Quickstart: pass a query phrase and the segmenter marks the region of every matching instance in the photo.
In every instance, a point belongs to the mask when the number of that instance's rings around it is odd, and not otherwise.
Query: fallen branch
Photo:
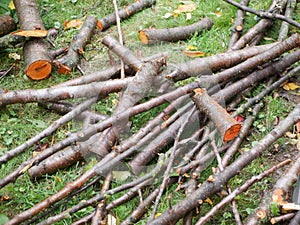
[[[138,12],[144,9],[144,8],[151,7],[155,4],[156,4],[156,0],[140,0],[130,5],[125,7],[117,12],[121,20],[125,19]],[[106,16],[98,21],[97,25],[100,30],[103,31],[115,24],[116,24],[116,20],[115,13],[109,14],[111,15]]]
[[[298,0],[288,0],[287,3],[284,17],[291,19],[293,16],[294,11],[296,7],[297,1]],[[281,25],[278,36],[278,41],[283,41],[287,36],[289,29],[289,23],[285,22],[282,22]]]
[[[199,58],[175,65],[173,66],[175,67],[174,71],[166,75],[166,78],[176,81],[182,80],[191,77],[199,77],[202,75],[210,75],[220,70],[232,67],[248,59],[265,51],[269,50],[277,44],[272,42],[272,44],[250,47],[241,50],[237,50],[229,53],[222,53],[202,58]]]
[[[234,1],[230,0],[223,0],[226,2],[237,7],[238,8],[245,11],[256,15],[260,17],[271,19],[278,19],[286,22],[298,28],[300,28],[300,24],[294,20],[291,19],[279,14],[271,12],[259,11],[253,9],[246,6],[240,4]]]
[[[97,18],[93,16],[88,16],[83,24],[80,29],[78,33],[73,39],[72,43],[71,43],[69,48],[67,54],[61,58],[55,61],[54,62],[54,63],[58,68],[59,73],[64,74],[68,74],[71,72],[72,68],[75,68],[79,62],[79,56],[84,53],[84,48],[92,36],[97,23]]]
[[[152,43],[167,41],[172,42],[186,39],[192,35],[197,31],[199,35],[203,30],[210,29],[213,25],[213,21],[209,18],[207,17],[202,19],[198,22],[190,25],[177,27],[173,28],[157,29],[158,30],[152,29],[148,29],[140,30],[139,33],[139,37],[142,43],[145,44],[154,44]]]
[[[250,180],[246,181],[243,185],[233,191],[229,195],[224,198],[207,213],[199,219],[196,225],[201,225],[206,223],[211,217],[217,213],[217,211],[236,198],[236,196],[248,190],[248,188],[252,186],[255,183],[261,180],[275,171],[284,166],[292,162],[291,161],[290,159],[284,161],[256,176],[253,176]]]
[[[244,29],[244,22],[245,12],[242,10],[238,9],[236,13],[236,16],[233,28],[231,30],[231,37],[228,46],[228,48],[231,48],[237,41],[240,37]],[[239,4],[247,6],[250,1],[251,0],[243,0],[239,2],[241,3]]]
[[[149,223],[149,225],[153,225],[155,224],[160,225],[173,223],[177,221],[193,209],[199,206],[200,202],[205,200],[208,196],[214,193],[221,191],[222,187],[228,182],[228,180],[234,176],[246,166],[263,153],[265,149],[273,143],[280,137],[284,135],[286,131],[290,129],[290,127],[298,121],[300,116],[300,104],[298,104],[292,112],[282,121],[266,136],[255,146],[253,148],[242,155],[229,166],[224,169],[224,171],[220,172],[215,178],[213,182],[205,182],[196,190],[192,196],[187,197],[168,210],[163,213],[158,217]]]

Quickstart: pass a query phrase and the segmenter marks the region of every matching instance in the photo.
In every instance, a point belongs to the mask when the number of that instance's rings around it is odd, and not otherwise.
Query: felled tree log
[[[213,21],[209,18],[207,17],[202,19],[198,22],[187,26],[182,26],[173,28],[157,29],[158,30],[152,29],[148,29],[140,30],[139,33],[139,37],[142,43],[147,44],[152,44],[156,42],[161,42],[166,41],[170,42],[175,41],[182,40],[186,39],[192,35],[196,32],[200,33],[204,30],[209,29],[213,26]]]
[[[11,17],[8,15],[2,15],[0,18],[0,37],[5,35],[13,31],[17,28],[17,26],[15,22],[12,17]]]
[[[129,49],[122,45],[116,39],[109,35],[107,35],[107,36],[103,38],[102,43],[106,46],[113,52],[118,55],[119,58],[123,60],[125,64],[126,64],[130,67],[136,71],[140,70],[143,65],[143,62],[134,55],[132,51],[129,50]]]
[[[290,18],[292,18],[297,2],[296,0],[288,0],[287,3],[285,13],[285,17]],[[289,24],[287,22],[283,21],[281,25],[280,30],[278,36],[278,41],[283,41],[287,36],[289,29]]]
[[[261,38],[263,38],[263,34],[272,26],[273,22],[271,19],[268,19],[264,18],[266,19],[261,19],[258,23],[248,30],[236,43],[229,48],[229,50],[236,50],[241,49],[252,42],[255,38],[255,40],[256,43],[260,42]],[[275,9],[273,8],[276,7],[277,1],[275,0],[273,0],[269,8],[269,10]],[[242,5],[240,2],[240,5],[244,6],[246,5]]]
[[[48,52],[47,46],[44,40],[39,37],[35,37],[25,42],[24,46],[23,51],[25,62],[25,72],[27,76],[34,80],[40,80],[46,78],[50,75],[52,68],[51,62],[51,58]],[[43,23],[40,17],[37,4],[35,0],[13,0],[16,9],[19,20],[20,25],[22,30],[26,31],[30,31],[31,34],[28,36],[31,36],[42,31],[46,32]]]
[[[192,195],[187,197],[179,202],[170,209],[169,209],[164,212],[154,220],[147,223],[150,225],[161,225],[172,224],[176,222],[185,215],[192,210],[197,207],[209,196],[222,190],[222,188],[229,180],[231,178],[236,175],[246,166],[259,156],[272,144],[279,138],[285,134],[290,128],[294,124],[299,120],[300,114],[300,104],[298,104],[292,112],[283,120],[266,136],[255,146],[250,150],[246,152],[237,159],[229,166],[224,169],[224,170],[214,177],[214,182],[208,181],[204,182]]]
[[[64,74],[69,74],[74,67],[79,63],[79,58],[80,54],[83,54],[83,50],[86,45],[91,38],[92,36],[97,23],[97,18],[93,16],[88,16],[80,29],[78,34],[74,37],[66,55],[54,62],[54,63],[58,68],[59,73]]]
[[[121,20],[125,19],[138,12],[144,9],[145,8],[153,6],[156,2],[156,0],[139,0],[141,1],[136,1],[136,2],[130,5],[125,7],[117,12]],[[98,27],[102,32],[111,26],[116,24],[116,18],[115,13],[113,13],[99,20],[97,24]]]
[[[232,32],[228,47],[229,48],[231,48],[236,42],[240,37],[244,29],[244,22],[245,12],[242,10],[238,9],[236,13],[236,16],[234,26],[232,29]],[[245,5],[247,6],[250,0],[243,0],[239,2],[241,5]]]
[[[235,138],[239,133],[241,128],[241,124],[237,122],[234,118],[233,119],[229,113],[220,105],[208,95],[205,89],[199,88],[194,90],[194,93],[193,100],[197,106],[199,110],[203,110],[208,117],[212,120],[221,134],[223,141],[226,142],[231,140]]]
[[[191,77],[197,77],[203,75],[209,75],[223,69],[229,68],[238,64],[244,61],[249,58],[259,54],[270,49],[276,45],[276,42],[271,44],[263,45],[259,46],[255,46],[239,50],[234,51],[229,53],[220,53],[209,57],[199,58],[175,65],[176,69],[172,72],[165,77],[176,81],[182,80]]]

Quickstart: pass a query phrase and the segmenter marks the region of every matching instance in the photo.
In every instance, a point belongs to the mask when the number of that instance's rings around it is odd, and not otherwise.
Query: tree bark
[[[34,80],[40,80],[46,78],[50,75],[52,68],[51,62],[51,58],[48,52],[47,46],[45,42],[42,38],[33,38],[25,42],[23,51],[25,62],[25,72],[27,76]],[[40,17],[37,4],[35,0],[13,0],[16,9],[21,29],[25,30],[29,30],[36,31],[45,30],[43,23]]]
[[[241,124],[237,122],[234,118],[231,117],[226,110],[208,95],[205,89],[204,89],[199,88],[194,90],[194,93],[193,100],[197,106],[200,111],[204,111],[207,116],[212,120],[221,134],[223,141],[226,142],[231,140],[235,138],[239,133],[241,128]]]
[[[118,11],[118,14],[121,20],[123,20],[140,11],[144,9],[144,8],[151,7],[156,3],[156,0],[140,0]],[[115,13],[113,13],[99,20],[97,25],[100,30],[103,31],[110,27],[111,26],[116,24],[116,18]]]
[[[205,200],[209,196],[222,190],[222,187],[234,176],[246,166],[259,156],[273,143],[279,138],[285,134],[290,128],[294,124],[300,119],[300,104],[298,104],[292,112],[282,121],[266,136],[255,146],[250,150],[246,152],[242,155],[229,166],[227,167],[214,178],[216,179],[212,182],[207,181],[202,184],[192,195],[182,200],[170,209],[161,214],[161,215],[152,221],[147,224],[151,225],[158,225],[171,224],[178,221],[181,218],[187,213],[198,206],[199,206],[200,202]]]
[[[171,42],[186,39],[192,35],[196,32],[200,33],[204,30],[209,29],[213,26],[213,21],[209,18],[207,17],[202,19],[198,22],[187,26],[182,26],[173,28],[157,29],[159,30],[149,29],[140,30],[139,33],[139,37],[142,43],[147,44],[152,44],[156,42],[160,42],[167,41]]]
[[[15,30],[17,27],[16,23],[15,22],[12,17],[11,17],[8,15],[2,15],[0,18],[0,37],[10,33],[10,32]]]
[[[80,54],[83,54],[83,50],[86,45],[90,40],[93,34],[93,32],[96,26],[97,20],[97,18],[93,16],[88,16],[79,31],[77,35],[74,37],[66,55],[54,62],[57,66],[58,67],[58,71],[62,74],[70,74],[72,68],[76,67],[79,62],[79,58]]]

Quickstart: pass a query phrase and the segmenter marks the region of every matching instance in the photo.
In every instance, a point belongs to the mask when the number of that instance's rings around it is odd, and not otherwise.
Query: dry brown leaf
[[[189,57],[193,58],[198,57],[202,57],[206,54],[204,52],[200,51],[183,51],[183,53]]]
[[[296,124],[296,129],[297,133],[300,133],[300,122],[299,120]]]
[[[203,201],[209,203],[211,205],[213,205],[213,203],[211,199],[209,198],[207,198]]]
[[[197,7],[198,6],[194,3],[189,3],[191,4],[182,4],[178,6],[176,10],[177,10],[182,13],[185,13],[194,11]]]
[[[19,36],[30,37],[46,37],[48,33],[48,31],[46,30],[42,30],[38,29],[36,30],[21,30],[11,33],[11,35]]]
[[[79,19],[75,19],[70,21],[66,20],[64,23],[64,27],[66,31],[67,30],[73,28],[79,29],[82,25],[83,23],[83,21]]]

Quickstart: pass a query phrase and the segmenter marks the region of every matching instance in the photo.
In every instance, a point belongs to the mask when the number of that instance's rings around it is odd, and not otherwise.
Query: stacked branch
[[[242,223],[236,203],[235,198],[254,184],[287,164],[289,168],[275,184],[269,196],[259,207],[259,212],[264,211],[264,218],[257,212],[245,220],[249,224],[255,224],[266,217],[270,218],[270,204],[275,203],[279,208],[290,207],[292,185],[296,180],[299,173],[299,158],[287,160],[254,177],[232,191],[228,182],[238,176],[241,171],[261,155],[300,120],[300,104],[295,105],[294,110],[278,123],[276,127],[248,151],[240,155],[238,150],[245,138],[251,135],[251,128],[266,96],[299,72],[300,66],[294,66],[300,59],[300,34],[294,34],[281,41],[270,44],[244,48],[249,34],[241,35],[243,28],[242,21],[237,21],[229,52],[190,61],[176,65],[168,66],[166,54],[162,53],[145,59],[140,59],[128,48],[124,46],[111,36],[105,36],[101,42],[126,64],[126,70],[130,71],[134,76],[121,79],[117,78],[120,71],[120,65],[43,89],[14,90],[0,93],[0,107],[15,104],[23,104],[36,103],[40,106],[64,115],[46,129],[19,146],[7,152],[0,157],[0,165],[4,165],[10,160],[33,146],[46,137],[51,135],[62,125],[75,118],[82,121],[82,128],[30,158],[0,180],[0,189],[13,182],[26,173],[36,182],[38,178],[43,178],[43,174],[50,174],[83,160],[97,159],[97,163],[66,185],[56,193],[11,218],[5,225],[20,224],[53,224],[71,216],[80,210],[89,207],[94,209],[93,213],[87,215],[72,224],[105,224],[113,209],[138,197],[140,202],[120,224],[135,224],[141,219],[148,219],[148,224],[174,224],[182,219],[184,224],[192,224],[193,219],[198,219],[197,224],[204,224],[219,210],[227,204],[232,204],[237,225]],[[69,49],[67,55],[57,60],[56,64],[69,73],[77,65],[81,51],[90,39],[97,21],[94,17],[87,17],[86,21]],[[157,216],[157,210],[165,192],[171,185],[176,186],[176,193],[183,190],[186,197]],[[92,105],[105,98],[111,93],[118,93],[119,98],[113,113],[109,117],[90,110]],[[186,36],[178,36],[177,30],[168,29],[168,37],[175,41],[187,37],[203,28],[208,29],[212,26],[211,20],[206,18],[190,30],[179,28]],[[223,192],[226,186],[228,191],[228,196],[222,200],[206,214],[199,213],[199,208],[203,207],[203,202],[209,202],[209,197]],[[132,134],[130,125],[134,122],[133,117],[144,112],[151,112],[152,108],[159,112]],[[252,98],[246,99],[244,104],[236,105],[236,99],[242,99],[245,92],[265,81],[269,81],[269,86]],[[147,30],[139,33],[147,44],[155,40],[168,41],[162,31]],[[98,190],[93,196],[69,207],[69,203],[77,194],[85,192],[91,186]],[[215,158],[219,167],[200,185],[200,179],[204,180],[201,173],[208,167],[211,172],[210,164]],[[291,212],[285,215],[283,210],[281,215],[270,221],[290,220],[297,222],[299,215]],[[124,182],[113,188],[114,175],[125,171],[128,175]],[[266,24],[271,23],[268,12],[263,14],[265,22],[259,22],[255,29],[266,30]],[[137,10],[152,5],[156,1],[140,1],[134,4]],[[195,81],[179,86],[175,82],[190,77],[196,77]],[[108,25],[100,24],[103,30],[116,22],[111,14]],[[229,113],[223,104],[235,103],[236,107]],[[236,121],[236,117],[242,114],[248,118],[243,122]],[[249,1],[240,1],[239,7],[244,10]],[[78,105],[70,104],[69,99],[77,99],[81,101]],[[107,197],[115,194],[119,196],[112,199]],[[52,211],[63,206],[63,211]],[[100,191],[99,180],[104,181]],[[169,192],[167,200],[175,193]],[[122,19],[122,9],[118,13]]]

